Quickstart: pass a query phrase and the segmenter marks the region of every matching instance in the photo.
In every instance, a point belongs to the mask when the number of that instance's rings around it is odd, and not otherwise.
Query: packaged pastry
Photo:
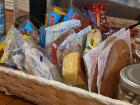
[[[46,35],[45,38],[46,36],[45,42],[46,47],[48,45],[54,41],[58,38],[64,33],[71,29],[78,28],[76,27],[81,27],[81,22],[78,20],[73,19],[68,21],[62,22],[60,23],[51,27],[46,28],[45,31]]]
[[[47,54],[47,58],[52,62],[54,62],[52,63],[56,65],[58,63],[57,54],[57,50],[58,48],[61,44],[62,43],[70,36],[74,34],[75,33],[74,30],[69,30],[69,31],[62,34],[61,37],[60,37],[55,41],[49,45],[47,46],[46,47],[45,51]]]
[[[115,98],[115,97],[117,90],[119,80],[119,76],[121,69],[129,65],[130,63],[130,52],[129,47],[125,41],[126,40],[120,39],[116,39],[113,44],[107,47],[102,53],[99,57],[98,60],[98,64],[99,66],[98,71],[97,84],[98,88],[98,92],[103,95],[106,96],[113,98]],[[101,82],[100,80],[101,77]]]
[[[101,43],[102,39],[102,36],[100,30],[96,29],[92,30],[89,34],[88,32],[87,38],[85,52],[84,50],[85,53],[92,49],[93,48],[97,47],[97,45]]]
[[[84,60],[86,68],[86,73],[88,78],[89,90],[89,91],[98,92],[97,88],[97,84],[98,68],[98,59],[99,55],[102,51],[104,49],[108,46],[120,35],[125,32],[125,29],[123,28],[121,29],[115,33],[110,37],[104,41],[96,47],[91,49],[91,50],[86,53],[84,53]]]
[[[110,97],[115,98],[116,93],[115,93],[117,89],[116,88],[118,85],[118,81],[120,70],[131,63],[132,55],[131,48],[130,31],[131,30],[127,30],[127,31],[118,36],[114,41],[107,46],[105,48],[100,54],[98,58],[98,73],[97,82],[98,92],[103,95]],[[113,84],[112,82],[113,80]],[[113,85],[110,85],[111,84]],[[107,89],[109,90],[106,90]]]
[[[90,26],[87,27],[79,32],[75,34],[70,36],[58,47],[57,54],[58,61],[60,66],[61,66],[63,58],[63,57],[69,53],[77,51],[82,53],[84,50],[86,42],[87,34],[92,30]]]
[[[83,63],[82,54],[78,52],[72,52],[74,53],[70,53],[68,54],[64,57],[62,71],[62,75],[67,84],[69,84],[75,86],[82,85],[80,86],[85,85],[86,85],[86,78],[84,73],[84,69],[83,65],[84,67]]]

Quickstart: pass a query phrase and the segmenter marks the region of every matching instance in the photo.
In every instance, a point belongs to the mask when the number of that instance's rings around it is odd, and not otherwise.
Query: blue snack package
[[[90,18],[93,25],[93,27],[97,27],[96,21],[94,20],[94,16],[92,12],[88,11],[87,10],[88,15]]]
[[[43,26],[39,29],[40,35],[40,43],[41,47],[45,48],[45,27]]]
[[[56,13],[52,11],[51,11],[49,15],[48,24],[48,26],[52,26],[58,23],[59,23],[60,19],[61,19],[62,15]]]
[[[24,28],[27,32],[32,33],[33,31],[31,23],[28,21],[27,22],[24,27]]]
[[[64,21],[71,20],[74,16],[76,13],[76,11],[72,8],[71,7],[68,11],[68,12],[64,18],[63,19]]]

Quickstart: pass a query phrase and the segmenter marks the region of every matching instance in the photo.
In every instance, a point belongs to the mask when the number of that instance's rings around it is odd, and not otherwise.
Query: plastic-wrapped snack
[[[82,55],[80,52],[75,52],[71,53],[65,56],[63,62],[62,74],[64,79],[66,82],[66,83],[74,86],[79,86],[77,85],[81,86],[86,85],[87,81],[86,83],[86,78],[84,72],[84,67]]]
[[[26,49],[25,52],[25,60],[26,58],[25,62],[27,62],[28,66],[29,66],[31,71],[32,71],[34,75],[38,76],[43,77],[49,80],[60,80],[60,76],[58,72],[60,72],[48,61],[47,60],[47,59],[42,52],[41,53],[38,49],[34,48],[30,48],[32,49]]]
[[[40,35],[40,41],[41,47],[45,48],[45,26],[43,26],[39,29]]]
[[[60,14],[64,16],[66,15],[66,12],[62,9],[58,7],[54,7],[56,8],[53,8],[53,12],[58,13],[56,14]]]
[[[46,46],[58,39],[62,34],[63,36],[63,33],[67,32],[69,30],[74,28],[81,27],[81,22],[78,20],[73,19],[68,21],[62,22],[60,23],[51,27],[46,28],[45,31],[46,35],[45,38],[46,36],[45,42]]]
[[[51,11],[49,15],[48,24],[48,26],[52,26],[58,23],[59,23],[60,20],[62,16],[61,14],[58,14],[52,11]]]
[[[16,55],[12,57],[13,61],[13,63],[15,63],[18,69],[24,71],[23,63],[24,61],[24,56],[21,54],[17,54],[19,55]]]
[[[72,52],[73,52],[77,51],[82,53],[84,50],[86,42],[87,34],[92,30],[90,26],[88,27],[87,27],[79,32],[79,33],[72,35],[59,46],[57,51],[57,55],[59,66],[61,66],[62,62],[64,56]]]
[[[28,35],[34,39],[39,43],[40,37],[38,30],[28,19],[25,23],[26,24],[21,25],[19,28],[19,33],[23,35]]]
[[[24,41],[23,40],[22,35],[20,35],[17,31],[14,26],[12,26],[8,33],[6,37],[5,42],[6,43],[3,49],[4,49],[4,54],[2,56],[0,63],[6,63],[13,64],[12,58],[13,56],[21,53],[21,50],[23,46]]]
[[[78,11],[76,11],[72,8],[71,7],[68,11],[68,13],[66,15],[63,19],[65,21],[71,20],[72,19],[76,19],[76,15],[78,15],[77,12]]]
[[[84,52],[87,52],[98,45],[99,44],[100,44],[102,40],[102,36],[100,30],[96,29],[94,29],[94,30],[89,33],[88,32],[87,38],[86,47]]]
[[[65,41],[67,38],[75,33],[74,30],[70,30],[67,32],[63,33],[61,37],[60,37],[55,41],[49,45],[45,47],[47,48],[45,49],[47,54],[47,58],[52,62],[54,62],[52,63],[56,65],[58,63],[57,60],[57,51],[58,47],[62,44],[60,43],[64,43],[62,42]]]

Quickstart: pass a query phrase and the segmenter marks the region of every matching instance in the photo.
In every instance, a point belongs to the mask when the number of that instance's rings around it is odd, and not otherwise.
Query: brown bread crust
[[[98,92],[97,87],[97,83],[98,69],[98,62],[96,65],[95,72],[92,79],[92,84],[91,91],[97,93]],[[106,42],[103,49],[104,49],[112,43],[116,38],[117,37],[108,37],[110,38],[106,39]]]
[[[102,82],[100,91],[102,95],[107,96],[113,98],[115,98],[116,93],[114,92],[117,92],[117,89],[119,81],[119,77],[121,69],[125,67],[130,64],[130,52],[129,47],[125,41],[121,39],[117,39],[113,44],[108,58],[106,66],[104,73],[104,76],[102,78]]]

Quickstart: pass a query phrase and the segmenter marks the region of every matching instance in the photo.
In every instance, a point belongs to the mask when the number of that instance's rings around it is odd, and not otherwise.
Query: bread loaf
[[[62,77],[63,75],[64,80],[72,85],[85,85],[86,83],[86,78],[84,72],[83,65],[84,67],[83,63],[82,54],[78,52],[74,52],[72,53],[71,53],[65,56],[63,60]]]
[[[127,66],[128,64],[129,66],[130,60],[130,52],[129,47],[126,42],[122,39],[116,39],[111,48],[108,58],[104,73],[103,77],[102,78],[102,82],[100,90],[100,93],[105,96],[112,97],[110,98],[115,98],[115,92],[117,92],[117,89],[119,80],[119,76],[121,69]]]

